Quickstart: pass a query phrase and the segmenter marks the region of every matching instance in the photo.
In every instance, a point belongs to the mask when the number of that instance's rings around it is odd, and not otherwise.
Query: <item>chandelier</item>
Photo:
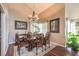
[[[33,9],[35,10],[33,10],[31,15],[28,16],[28,18],[32,21],[37,21],[39,18],[35,11],[36,11],[34,7]]]

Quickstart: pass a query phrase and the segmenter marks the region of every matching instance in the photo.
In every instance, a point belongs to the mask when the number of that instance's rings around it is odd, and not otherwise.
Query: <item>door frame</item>
[[[6,43],[5,45],[6,41],[6,32],[7,34],[6,29],[6,20],[7,22],[6,17],[6,12],[5,8],[3,4],[0,4],[0,5],[2,9],[1,10],[1,56],[5,56],[7,48],[6,47]]]

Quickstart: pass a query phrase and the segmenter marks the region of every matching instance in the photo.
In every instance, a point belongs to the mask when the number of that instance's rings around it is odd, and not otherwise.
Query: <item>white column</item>
[[[1,37],[1,55],[3,55],[3,57],[6,53],[6,39],[7,41],[6,37],[7,39],[6,32],[6,14],[2,14],[1,19],[1,32],[2,36]]]

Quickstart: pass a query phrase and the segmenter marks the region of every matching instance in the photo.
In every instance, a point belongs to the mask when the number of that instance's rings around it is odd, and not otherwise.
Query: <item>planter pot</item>
[[[78,48],[74,48],[68,47],[67,49],[69,52],[74,51],[78,52],[79,50],[76,49]]]
[[[67,49],[70,54],[72,50],[72,48],[68,47]]]

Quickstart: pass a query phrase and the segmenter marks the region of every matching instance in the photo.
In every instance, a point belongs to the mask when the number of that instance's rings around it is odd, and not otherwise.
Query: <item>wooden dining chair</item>
[[[38,50],[41,46],[42,50],[43,53],[43,39],[42,35],[38,34],[40,35],[37,35],[35,42],[36,46],[35,45],[36,49],[36,55],[38,55]]]
[[[45,37],[43,45],[44,43],[45,47],[45,51],[48,43],[49,47],[50,49],[50,34],[51,33],[47,32]]]
[[[21,38],[19,38],[19,34],[17,32],[15,35],[15,40],[17,47],[17,49],[19,56],[21,55],[20,52],[21,47],[25,46],[26,48],[26,43],[27,42],[23,41],[27,39],[23,37]]]
[[[31,38],[32,36],[32,32],[28,32],[27,34],[27,38]]]
[[[19,36],[16,32],[15,38],[15,42],[16,42],[18,48],[17,49],[19,56],[20,54],[20,43]]]
[[[31,51],[32,49],[32,32],[28,32],[27,34],[28,46],[28,51]]]

